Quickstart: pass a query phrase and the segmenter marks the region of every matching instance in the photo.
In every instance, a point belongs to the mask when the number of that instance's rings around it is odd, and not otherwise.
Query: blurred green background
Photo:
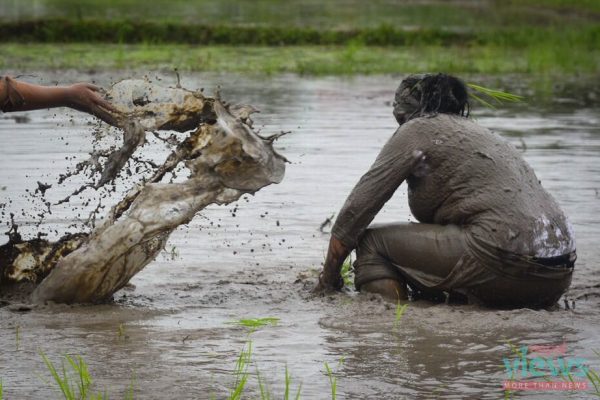
[[[363,74],[423,71],[469,72],[473,73],[594,74],[600,72],[600,0],[567,1],[563,0],[450,0],[446,1],[424,0],[401,1],[381,0],[362,1],[354,0],[292,0],[288,1],[262,0],[251,1],[163,0],[146,1],[134,0],[36,0],[32,1],[0,0],[0,68],[64,68],[97,69],[147,68],[158,69],[178,67],[183,70],[273,73],[286,72],[305,74]]]

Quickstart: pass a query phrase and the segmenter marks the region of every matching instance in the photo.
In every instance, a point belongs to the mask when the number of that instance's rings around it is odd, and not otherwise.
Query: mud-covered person
[[[118,111],[100,95],[101,88],[89,83],[78,83],[68,86],[41,86],[17,80],[7,76],[0,76],[0,111],[7,112],[23,111],[59,107],[67,107],[93,115],[112,125],[118,125],[117,117]]]
[[[402,81],[395,95],[394,114],[400,126],[382,149],[374,163],[353,189],[339,213],[333,229],[323,270],[315,292],[338,290],[344,285],[340,275],[341,265],[352,250],[356,248],[355,285],[359,291],[378,293],[389,299],[425,298],[439,300],[455,297],[495,307],[547,307],[555,304],[570,285],[576,256],[574,238],[569,222],[555,200],[541,185],[533,170],[510,143],[468,118],[469,104],[467,88],[461,80],[444,74],[411,76]],[[413,215],[421,223],[398,223],[367,227],[404,180],[408,185],[408,202]]]

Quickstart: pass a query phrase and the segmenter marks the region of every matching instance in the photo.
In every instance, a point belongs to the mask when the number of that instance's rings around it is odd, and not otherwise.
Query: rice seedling
[[[63,356],[71,368],[73,372],[68,372],[63,359],[60,372],[42,351],[40,354],[58,387],[63,395],[65,400],[69,400],[106,399],[106,395],[101,393],[93,394],[90,391],[93,382],[87,365],[81,356],[74,357],[75,359],[68,355]]]
[[[499,105],[503,104],[505,102],[521,102],[524,97],[510,93],[488,88],[472,83],[467,83],[467,86],[471,89],[470,96],[471,97],[483,105],[489,108],[495,109],[496,107],[490,101],[492,101]],[[488,101],[483,98],[485,96],[491,100]]]
[[[236,378],[234,386],[230,392],[228,400],[240,400],[249,377],[248,368],[251,360],[252,350],[252,341],[248,341],[242,350],[236,362],[234,373]]]
[[[3,382],[0,378],[0,400],[4,399],[3,398]]]
[[[131,381],[126,393],[125,392],[124,400],[134,400],[135,379],[135,373],[133,373],[132,376]]]
[[[285,383],[284,400],[289,400],[289,398],[291,387],[291,376],[289,373],[287,365],[286,364],[285,373]],[[296,393],[295,400],[296,400],[300,399],[302,384],[301,382]]]
[[[592,384],[594,391],[592,394],[597,397],[600,397],[600,375],[594,370],[590,368],[586,371],[586,374],[588,381]]]
[[[259,388],[260,392],[260,396],[261,400],[271,400],[272,397],[267,383],[262,377],[257,367],[256,369],[256,374]]]
[[[399,327],[400,321],[408,306],[408,304],[401,304],[399,301],[396,306],[395,315],[394,325],[394,329],[396,329]]]
[[[354,271],[352,266],[353,264],[352,255],[349,255],[346,259],[342,265],[341,271],[341,275],[344,282],[344,285],[348,287],[353,287],[354,285]]]
[[[273,317],[265,317],[261,318],[250,318],[240,319],[231,323],[239,325],[250,329],[250,333],[254,332],[260,328],[268,325],[272,326],[276,326],[279,321],[279,318]]]
[[[337,396],[337,377],[326,361],[324,364],[326,370],[330,385],[331,391],[331,398],[332,400],[336,400]],[[339,361],[338,365],[337,370],[339,370],[343,364],[344,360],[343,356]]]

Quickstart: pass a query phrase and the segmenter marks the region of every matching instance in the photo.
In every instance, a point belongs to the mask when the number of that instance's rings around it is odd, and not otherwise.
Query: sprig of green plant
[[[256,374],[260,392],[261,400],[271,400],[271,394],[269,390],[267,382],[262,378],[258,369],[257,367],[256,370]]]
[[[589,367],[586,371],[586,375],[589,381],[593,386],[594,387],[594,391],[593,395],[597,396],[595,397],[600,397],[600,377],[598,373]]]
[[[276,326],[280,319],[276,317],[265,317],[261,318],[246,318],[231,322],[230,323],[250,328],[250,333],[252,333],[257,330],[257,329],[268,325],[272,326]]]
[[[332,370],[327,362],[324,362],[324,364],[330,384],[331,390],[331,398],[332,400],[336,400],[337,394],[337,377]],[[337,371],[338,370],[339,370],[343,364],[344,360],[343,356],[338,363]]]
[[[61,363],[61,371],[59,372],[54,365],[42,351],[40,354],[52,376],[66,400],[106,399],[106,395],[99,394],[91,395],[89,391],[93,382],[87,365],[81,356],[77,356],[75,359],[68,355],[64,355],[65,359],[75,374],[75,380],[68,372],[64,362]]]
[[[230,393],[229,400],[240,400],[249,377],[248,366],[251,360],[252,350],[252,341],[248,341],[242,350],[238,357],[234,371],[236,378],[234,386]]]
[[[342,265],[341,272],[341,276],[343,280],[345,286],[349,287],[353,287],[354,285],[354,271],[352,266],[353,264],[352,255],[349,255],[346,259]]]
[[[0,400],[4,399],[3,398],[3,382],[0,378]]]
[[[289,400],[289,396],[291,387],[291,376],[289,373],[287,365],[286,364],[285,373],[285,383],[284,400]],[[300,398],[301,393],[302,383],[300,383],[295,398],[295,400],[299,400]]]
[[[135,381],[136,381],[135,373],[132,373],[132,376],[130,384],[126,393],[124,397],[124,400],[134,400]]]
[[[399,327],[400,321],[408,306],[408,304],[402,304],[398,301],[395,312],[394,329],[396,329]]]
[[[471,97],[485,106],[493,109],[497,108],[491,103],[494,102],[499,105],[505,102],[519,102],[523,101],[524,97],[510,93],[488,88],[472,83],[467,83],[467,85],[471,90],[470,97]],[[491,100],[489,102],[483,97],[489,98]]]
[[[595,391],[593,394],[598,397],[600,397],[600,377],[599,373],[591,368],[587,368],[586,375],[588,379],[593,386]],[[596,350],[593,350],[595,354],[599,357],[600,357],[600,351]]]

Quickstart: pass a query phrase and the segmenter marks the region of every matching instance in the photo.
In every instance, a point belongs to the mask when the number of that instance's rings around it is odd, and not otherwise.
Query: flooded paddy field
[[[211,206],[171,236],[164,252],[115,296],[115,303],[100,305],[48,305],[21,312],[13,303],[0,307],[0,374],[6,399],[37,399],[58,397],[39,352],[59,364],[63,354],[81,355],[88,364],[98,390],[106,389],[112,398],[122,398],[133,378],[136,398],[170,398],[187,399],[226,398],[235,385],[234,364],[249,339],[253,347],[247,392],[258,398],[257,369],[278,398],[284,391],[286,366],[291,377],[292,395],[301,386],[302,399],[331,399],[325,361],[337,371],[338,399],[457,398],[503,398],[502,382],[509,378],[502,360],[516,358],[509,345],[522,346],[567,344],[563,359],[580,358],[597,371],[600,367],[600,276],[598,270],[600,227],[600,82],[566,82],[541,95],[522,80],[471,78],[466,80],[506,89],[528,97],[525,104],[499,106],[495,111],[477,106],[471,114],[480,124],[499,133],[523,151],[544,186],[556,197],[574,226],[579,254],[572,286],[557,310],[528,310],[499,311],[470,306],[411,302],[398,324],[395,305],[383,302],[379,297],[347,291],[334,296],[314,297],[310,294],[327,247],[329,226],[319,227],[339,209],[351,189],[397,126],[391,112],[391,99],[401,77],[304,78],[288,75],[267,77],[205,74],[184,76],[181,83],[188,88],[203,87],[209,93],[220,84],[225,98],[254,105],[262,111],[253,119],[262,132],[293,131],[278,142],[276,148],[290,160],[284,180],[228,206]],[[25,236],[44,231],[51,238],[77,230],[95,207],[97,194],[89,192],[53,209],[40,224],[37,214],[81,185],[76,179],[57,185],[59,176],[91,152],[91,118],[62,110],[0,115],[3,145],[0,151],[0,203],[6,203],[1,223],[6,232],[11,211]],[[380,213],[374,222],[412,221],[403,185]],[[44,83],[95,79],[104,86],[132,75],[124,72],[91,76],[43,72]],[[589,392],[515,392],[514,398],[587,398]],[[252,331],[234,322],[242,318],[278,317],[278,323]],[[159,143],[150,143],[140,150],[159,160],[166,156]],[[38,181],[53,185],[44,198],[34,194]],[[114,187],[117,193],[128,187],[127,176]],[[162,84],[175,84],[174,76],[160,75]]]

